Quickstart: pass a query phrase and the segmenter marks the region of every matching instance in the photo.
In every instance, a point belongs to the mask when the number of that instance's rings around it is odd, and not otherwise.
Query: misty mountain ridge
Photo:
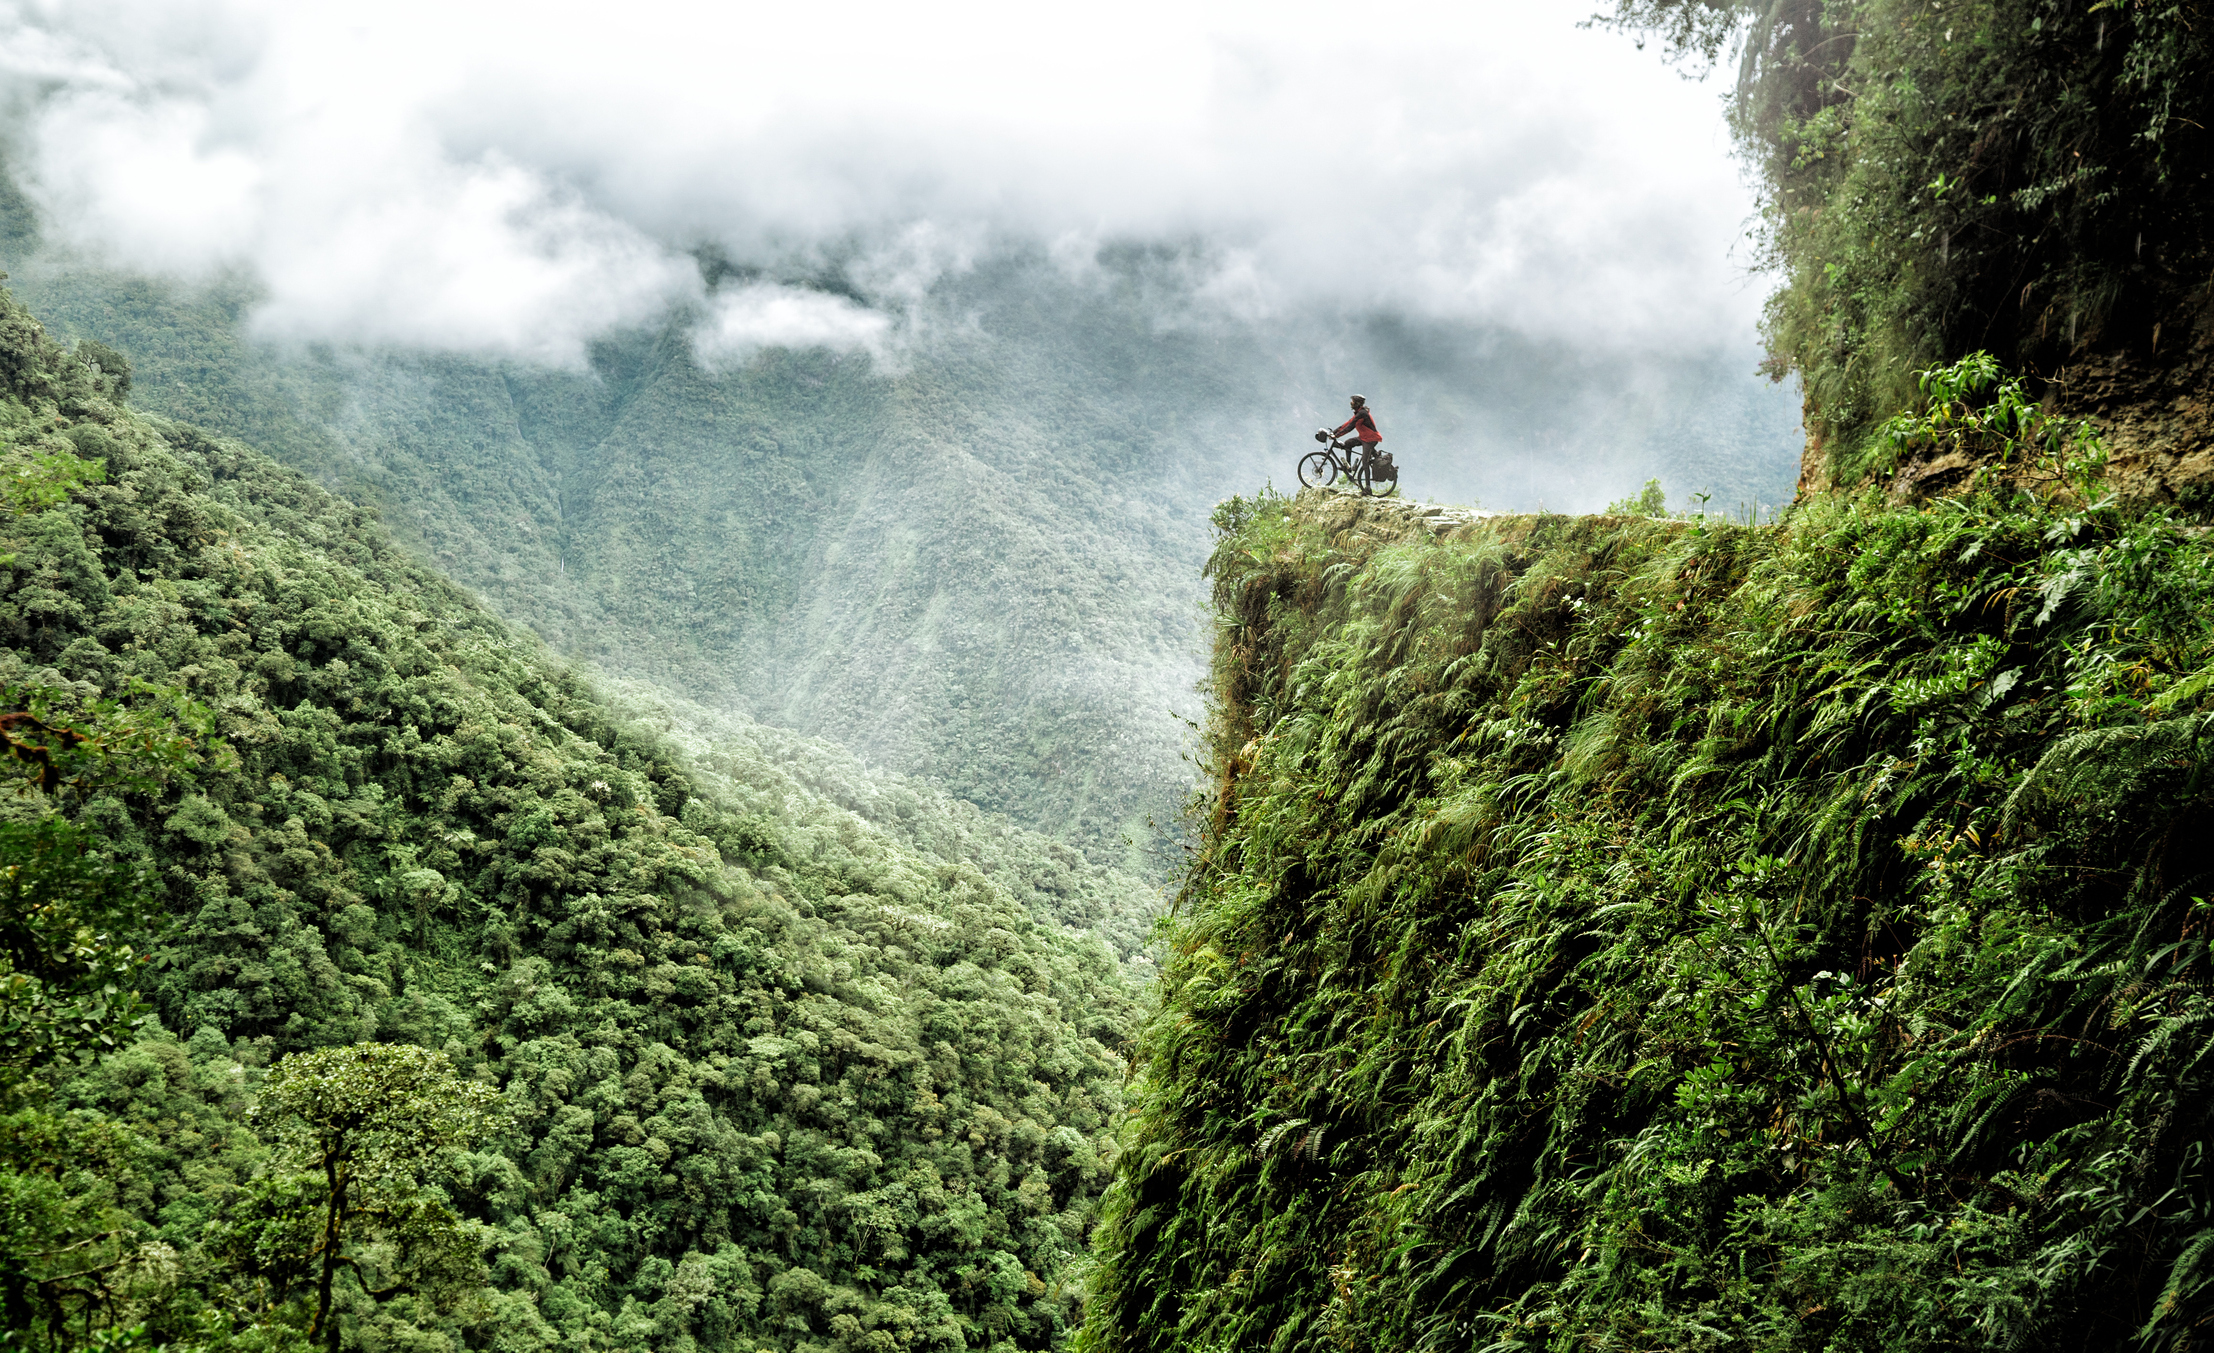
[[[1043,251],[1006,250],[939,278],[919,300],[872,294],[835,266],[817,267],[811,283],[844,306],[870,300],[901,323],[878,353],[766,347],[725,370],[701,355],[696,312],[597,340],[582,372],[455,354],[272,345],[251,338],[255,289],[243,278],[191,285],[117,273],[43,243],[19,194],[9,237],[15,286],[58,334],[96,339],[130,355],[141,405],[251,442],[381,513],[396,537],[572,659],[850,747],[897,773],[931,777],[956,795],[1130,867],[1153,871],[1189,780],[1183,758],[1205,637],[1197,579],[1206,510],[1241,484],[1290,474],[1302,438],[1357,387],[1375,402],[1410,491],[1503,506],[1595,507],[1648,477],[1725,502],[1776,504],[1787,497],[1797,450],[1789,401],[1749,378],[1751,356],[1627,357],[1404,317],[1231,319],[1192,293],[1191,270],[1176,249],[1110,248],[1079,270]],[[757,276],[703,251],[703,276],[726,288]]]

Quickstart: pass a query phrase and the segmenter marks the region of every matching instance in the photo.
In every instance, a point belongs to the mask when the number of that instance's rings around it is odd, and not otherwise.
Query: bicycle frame
[[[1298,476],[1302,485],[1313,487],[1328,487],[1341,475],[1350,481],[1363,496],[1374,496],[1374,456],[1366,444],[1353,440],[1343,443],[1318,437],[1326,449],[1305,454],[1298,464]]]

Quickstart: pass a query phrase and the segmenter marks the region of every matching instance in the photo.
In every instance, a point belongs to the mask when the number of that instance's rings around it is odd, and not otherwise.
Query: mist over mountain
[[[1297,16],[1229,13],[1209,36],[1143,40],[1104,86],[1097,51],[1051,99],[994,55],[1021,36],[985,22],[925,33],[896,18],[840,35],[836,62],[793,55],[735,83],[701,66],[740,35],[657,9],[591,43],[659,42],[652,61],[613,60],[558,20],[493,42],[478,11],[456,13],[426,50],[420,12],[343,24],[250,5],[149,10],[0,9],[8,71],[6,269],[53,330],[128,353],[143,407],[241,437],[381,511],[394,535],[570,657],[836,743],[1136,868],[1177,818],[1205,635],[1197,574],[1210,506],[1266,478],[1288,483],[1307,434],[1361,390],[1378,408],[1407,493],[1506,508],[1592,510],[1650,478],[1734,508],[1787,499],[1798,450],[1796,398],[1756,377],[1749,293],[1726,259],[1743,206],[1728,169],[1672,150],[1690,124],[1717,140],[1710,98],[1561,14],[1509,25],[1535,51],[1574,54],[1580,85],[1388,10],[1356,34],[1323,35]],[[794,19],[742,34],[747,47],[801,53],[826,35]],[[1627,122],[1594,100],[1607,71],[1644,100]],[[992,91],[933,71],[990,69]]]
[[[689,254],[712,244],[772,284],[716,296],[740,327],[806,297],[777,287],[829,266],[847,274],[867,306],[898,322],[935,282],[1010,251],[1047,248],[1070,273],[1090,272],[1101,249],[1136,240],[1180,251],[1197,309],[1247,320],[1398,314],[1645,354],[1743,345],[1760,299],[1729,255],[1752,204],[1730,163],[1714,90],[1659,69],[1619,36],[1579,30],[1577,4],[1440,14],[1433,6],[1129,5],[1111,22],[974,7],[933,13],[870,3],[836,11],[704,10],[667,0],[633,5],[619,25],[586,8],[394,3],[367,13],[235,0],[10,2],[0,6],[0,84],[15,112],[14,155],[32,198],[70,244],[131,270],[202,279],[237,268],[262,284],[252,323],[260,336],[492,353],[579,366],[593,337],[706,297]],[[812,341],[854,348],[884,335],[834,307],[811,313]]]

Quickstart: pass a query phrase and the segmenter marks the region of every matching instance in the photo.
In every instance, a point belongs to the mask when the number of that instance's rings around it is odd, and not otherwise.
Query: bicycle
[[[1377,494],[1376,483],[1381,482],[1397,483],[1397,471],[1388,454],[1351,438],[1340,444],[1327,429],[1315,432],[1315,439],[1324,445],[1324,450],[1308,453],[1298,462],[1297,473],[1299,482],[1306,487],[1330,487],[1342,476],[1349,480],[1364,497]]]

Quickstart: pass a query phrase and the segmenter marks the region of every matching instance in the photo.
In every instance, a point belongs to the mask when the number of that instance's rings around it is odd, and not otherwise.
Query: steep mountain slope
[[[155,1018],[135,1047],[55,1068],[0,1108],[0,1182],[19,1202],[65,1178],[38,1124],[105,1121],[124,1134],[116,1165],[90,1182],[131,1281],[40,1336],[59,1348],[144,1318],[154,1339],[217,1348],[258,1320],[264,1349],[298,1336],[302,1270],[284,1263],[287,1183],[248,1108],[277,1058],[367,1039],[439,1049],[464,1076],[498,1088],[506,1126],[446,1184],[490,1266],[467,1301],[372,1300],[373,1272],[339,1293],[344,1346],[715,1349],[1044,1347],[1072,1315],[1069,1277],[1112,1151],[1121,1041],[1136,995],[1115,954],[1141,936],[1150,892],[1048,841],[806,740],[638,705],[633,718],[388,540],[373,518],[239,444],[124,407],[124,379],[54,345],[12,299],[0,297],[0,680],[8,709],[87,727],[197,701],[210,727],[197,770],[109,783],[57,779],[6,800],[12,820],[65,812],[115,861],[145,866],[171,917],[144,978]],[[0,1277],[14,1302],[42,1251],[20,1249],[20,1208],[0,1237]],[[698,763],[642,718],[692,740]],[[40,1104],[100,1118],[39,1118]]]
[[[1156,912],[1150,894],[1119,872],[1090,865],[1068,845],[1019,828],[1003,817],[986,813],[935,785],[900,777],[869,765],[847,749],[671,695],[650,683],[631,681],[602,688],[607,707],[629,726],[657,731],[684,755],[689,778],[746,816],[778,824],[780,847],[790,859],[835,862],[856,830],[929,859],[962,861],[982,871],[1036,916],[1105,940],[1122,962],[1135,989],[1151,976],[1150,933]]]
[[[1233,501],[1218,515],[1212,819],[1180,906],[1159,1014],[1150,1021],[1082,1345],[1103,1349],[1882,1349],[2187,1347],[2214,1312],[2211,879],[2214,875],[2214,541],[2171,515],[1989,488],[1918,512],[1868,496],[1804,504],[1780,527],[1616,517],[1471,517],[1320,493]]]

